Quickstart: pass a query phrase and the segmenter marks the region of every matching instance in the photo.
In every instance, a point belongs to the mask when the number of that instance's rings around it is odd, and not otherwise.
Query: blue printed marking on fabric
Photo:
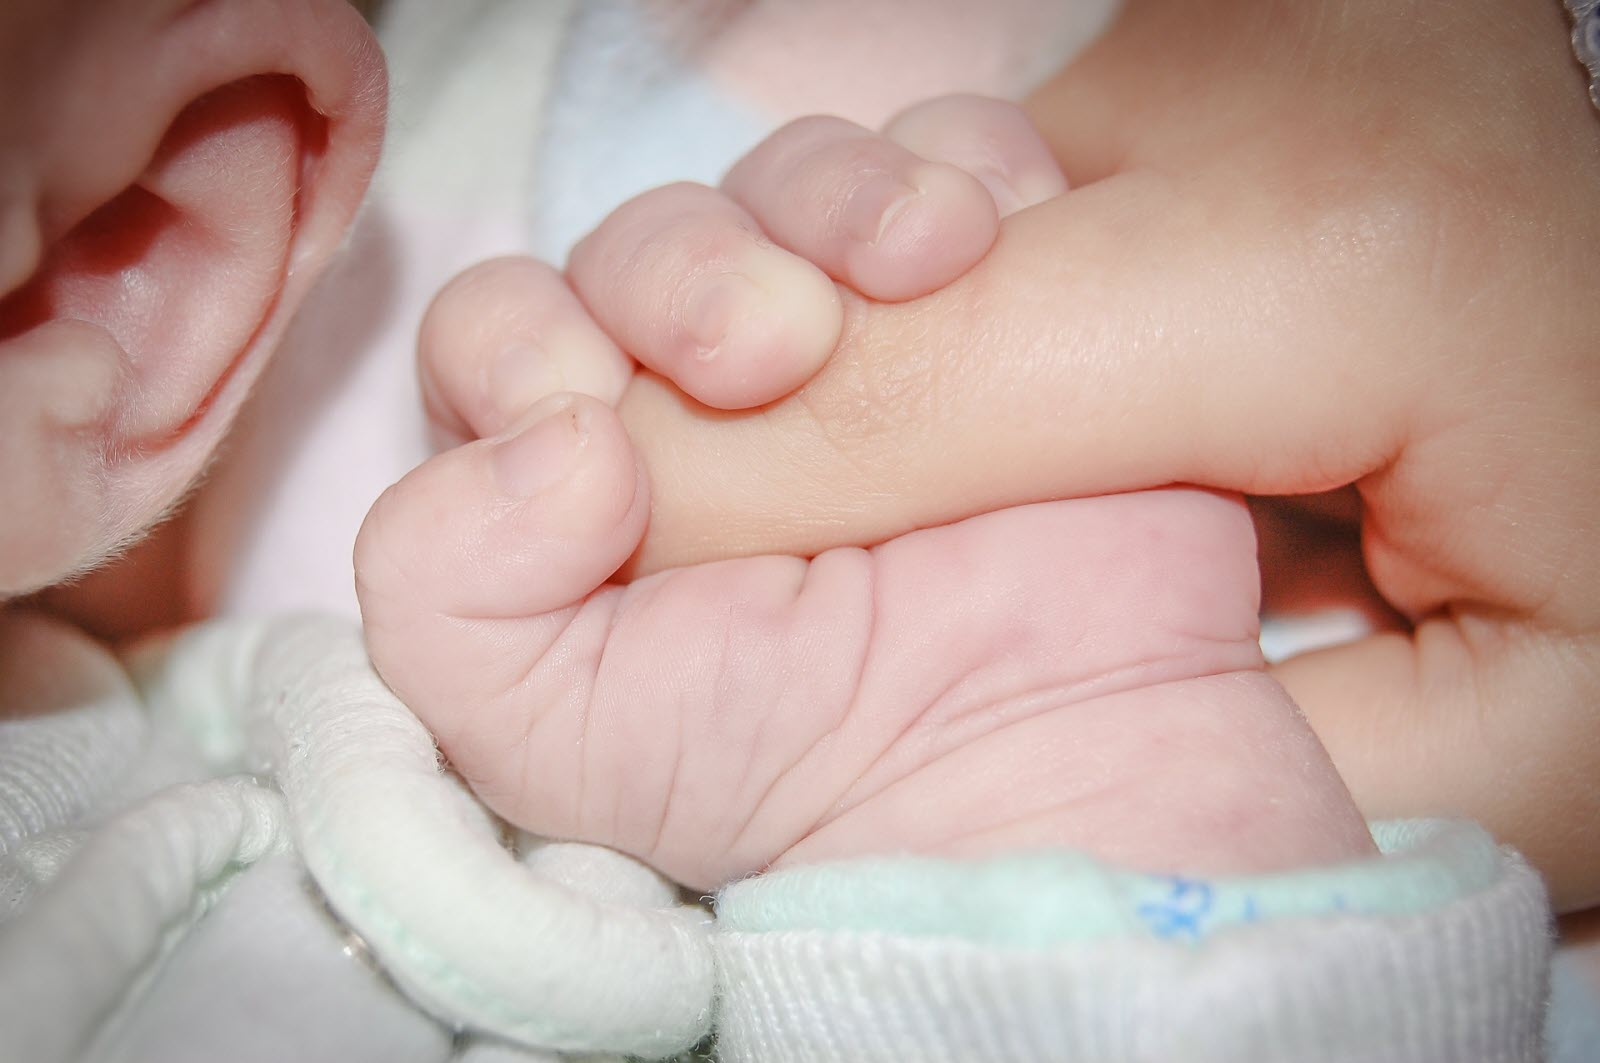
[[[1210,882],[1173,877],[1169,880],[1170,892],[1164,899],[1139,905],[1136,911],[1156,935],[1163,938],[1186,937],[1191,940],[1197,940],[1204,935],[1208,928],[1205,924],[1214,907],[1214,894]]]

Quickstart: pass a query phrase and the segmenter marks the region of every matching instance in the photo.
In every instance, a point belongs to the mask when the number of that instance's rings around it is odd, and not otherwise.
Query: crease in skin
[[[604,630],[592,668],[583,668],[580,673],[589,677],[583,692],[577,696],[578,714],[575,730],[579,747],[576,754],[578,776],[571,814],[571,823],[578,824],[586,819],[585,810],[589,804],[589,772],[591,753],[595,745],[592,729],[595,723],[595,707],[598,700],[602,677],[606,675],[608,656],[615,641],[614,636],[622,615],[622,596],[619,591],[601,596],[606,606]]]
[[[774,705],[773,710],[763,714],[750,738],[750,745],[755,749],[762,748],[764,736],[767,734],[774,712],[780,710]],[[733,793],[742,793],[747,785],[755,760],[755,756],[743,758],[742,772],[731,787]],[[750,821],[770,792],[773,781],[769,781],[765,791],[752,805],[753,812],[746,820],[745,826],[740,829],[728,847],[735,848],[749,826]],[[724,654],[725,658],[728,640],[732,637],[732,627],[733,617],[730,612],[728,627],[724,632]],[[804,756],[803,750],[800,756]]]
[[[685,617],[678,615],[686,603],[695,614],[708,605],[717,605],[717,612],[692,625],[706,636],[694,640],[685,657],[690,673],[676,667],[667,677],[662,704],[644,704],[652,719],[659,719],[661,712],[681,712],[685,723],[714,734],[733,727],[733,735],[725,739],[742,749],[750,741],[741,729],[759,711],[771,711],[771,706],[746,704],[737,699],[745,693],[728,691],[728,680],[737,679],[748,686],[750,673],[760,677],[766,672],[730,659],[727,647],[738,633],[728,618],[728,608],[703,596],[701,580],[684,581],[685,573],[665,573],[660,580],[651,581],[645,589],[645,599],[630,601],[618,624],[627,639],[657,640],[662,633],[655,615],[668,615],[676,621],[671,628],[685,628]],[[597,686],[596,703],[626,707],[639,700],[631,688],[640,681],[661,688],[658,680],[623,669],[603,675]],[[787,613],[787,607],[754,606],[761,613]],[[656,608],[656,602],[678,600],[676,608]],[[638,618],[643,625],[626,632],[631,618]],[[720,652],[720,664],[709,666],[705,663]],[[659,800],[659,783],[650,783],[650,790]],[[766,625],[766,616],[755,616],[751,623]],[[624,742],[628,732],[618,732]]]
[[[878,588],[880,584],[876,567],[867,552],[856,548],[842,548],[823,556],[835,558],[847,558],[864,579],[864,592],[860,596],[865,602],[863,622],[864,633],[852,676],[845,688],[851,692],[838,713],[832,715],[832,722],[808,743],[803,743],[797,755],[791,758],[786,766],[775,772],[761,794],[751,805],[751,812],[744,825],[726,847],[728,853],[736,852],[776,790],[799,771],[803,763],[813,758],[835,741],[859,711],[864,676],[880,637]],[[816,831],[830,813],[826,808],[788,844],[792,845]],[[808,578],[814,568],[807,566]],[[737,790],[744,788],[742,780]]]
[[[746,603],[729,602],[722,606],[715,660],[696,661],[703,668],[709,668],[711,676],[706,710],[703,716],[706,727],[714,733],[731,730],[737,717],[753,709],[761,714],[756,733],[743,739],[750,748],[758,748],[760,726],[770,720],[777,706],[767,705],[758,707],[741,705],[733,683],[735,677],[748,670],[737,662],[736,643],[740,621],[740,606]],[[677,697],[683,709],[675,714],[678,722],[677,730],[681,734],[693,710],[681,692]],[[792,600],[775,611],[786,619],[793,610]],[[764,624],[769,622],[764,609],[756,622]],[[672,780],[676,781],[678,764],[674,760]],[[664,802],[670,802],[672,794],[668,789]],[[782,635],[771,641],[782,645]]]
[[[578,797],[574,806],[573,823],[580,824],[589,819],[591,758],[596,747],[604,748],[604,744],[594,737],[593,729],[597,708],[612,701],[608,694],[608,686],[616,686],[617,668],[607,664],[615,659],[613,647],[619,643],[618,632],[632,615],[649,614],[666,595],[673,573],[642,589],[642,600],[629,588],[612,588],[607,591],[612,603],[600,653],[588,687],[588,696],[584,701],[584,724],[581,730],[583,750],[578,762],[580,772]],[[612,839],[622,839],[617,827],[617,817],[621,810],[621,802],[614,791],[612,795]],[[681,725],[688,715],[682,711],[674,713]],[[666,820],[664,813],[658,826],[664,830]],[[659,849],[659,836],[651,852]],[[674,763],[673,776],[675,780],[677,768]],[[681,701],[682,693],[675,694]]]
[[[901,759],[875,789],[862,793],[852,789],[799,836],[804,838],[855,807],[869,802],[879,793],[914,775],[973,740],[969,733],[975,726],[984,737],[1018,724],[1035,713],[1017,714],[1016,708],[1028,695],[1013,693],[999,696],[987,691],[966,691],[959,700],[972,703],[969,708],[983,717],[972,722],[972,727],[962,728],[949,715],[954,692],[970,686],[974,678],[1001,661],[990,661],[953,674],[940,692],[934,693],[909,721],[897,724],[892,734],[880,739],[884,748],[860,774],[867,779],[891,757]],[[1221,638],[1192,640],[1185,653],[1155,661],[1143,660],[1085,678],[1081,683],[1042,689],[1034,694],[1038,713],[1057,711],[1086,699],[1120,691],[1226,673],[1260,664],[1255,648]],[[1236,653],[1223,653],[1221,662],[1212,672],[1193,668],[1194,656],[1216,656],[1216,649],[1238,648]],[[863,715],[862,698],[869,694],[860,678],[845,719],[858,719]],[[903,756],[918,732],[926,733],[933,744],[914,757]],[[822,739],[815,739],[803,749],[796,762],[812,757]]]
[[[1486,688],[1498,670],[1495,666],[1509,660],[1526,661],[1526,645],[1512,646],[1506,629],[1495,623],[1486,627],[1494,633],[1493,644],[1482,636],[1474,637],[1473,629],[1477,627],[1471,611],[1453,603],[1442,608],[1431,622],[1425,621],[1414,633],[1410,648],[1416,657],[1422,681],[1426,683],[1436,675],[1443,674],[1466,679],[1466,698],[1430,696],[1423,703],[1452,705],[1458,714],[1464,706],[1469,710],[1472,735],[1485,752],[1494,746],[1488,737],[1498,721],[1486,714],[1487,706],[1504,702]],[[1466,658],[1466,667],[1456,666],[1442,672],[1437,663],[1425,660],[1423,639],[1432,636],[1428,646],[1436,654],[1444,650]],[[1513,623],[1510,629],[1520,635],[1522,625]]]
[[[731,741],[746,748],[748,756],[741,758],[740,773],[726,788],[748,812],[730,840],[722,846],[725,855],[735,851],[761,812],[773,786],[815,747],[816,739],[794,743],[798,750],[788,766],[777,768],[761,763],[775,743],[767,737],[773,729],[791,722],[796,712],[815,717],[818,703],[808,698],[804,704],[795,705],[791,683],[780,681],[770,700],[760,704],[747,704],[744,699],[752,674],[771,675],[777,670],[793,673],[795,659],[805,656],[795,648],[814,644],[816,631],[803,627],[797,640],[796,623],[809,612],[807,590],[815,590],[814,579],[819,570],[816,563],[788,557],[759,559],[768,573],[783,570],[794,574],[794,586],[786,589],[763,588],[763,602],[751,607],[748,614],[730,602],[720,620],[720,655],[709,688],[706,712],[684,712],[685,719],[694,714],[716,736],[732,735]],[[770,777],[761,796],[752,801],[744,797],[749,779],[759,766],[760,773]],[[748,623],[770,630],[770,637],[751,644],[740,631]],[[774,603],[768,597],[780,597],[786,600]],[[758,657],[761,663],[753,668],[750,662]],[[777,748],[790,744],[778,741]]]
[[[575,625],[581,621],[583,611],[591,602],[570,608],[571,614],[544,646],[537,653],[525,672],[501,698],[515,698],[519,693],[529,697],[537,674],[549,664],[551,653],[556,650],[563,639],[569,637]],[[517,744],[521,767],[515,774],[518,784],[513,800],[514,806],[525,807],[531,803],[529,788],[533,775],[531,760],[535,732],[551,717],[549,711],[531,711],[526,714],[525,726]],[[579,733],[583,732],[587,722],[587,708],[580,708],[577,726]],[[576,699],[578,705],[587,706],[590,696],[581,693]],[[590,674],[589,669],[579,669],[577,675],[582,676]]]
[[[885,762],[926,729],[938,734],[945,730],[942,721],[927,723],[929,716],[938,717],[943,702],[958,688],[989,667],[990,662],[985,661],[953,672],[943,684],[912,714],[911,718],[898,724],[879,752],[857,775],[857,786],[880,770],[889,773],[892,781],[898,768],[885,767]],[[840,799],[837,804],[847,807],[851,804],[868,801],[885,787],[866,793],[852,802],[856,787],[852,786]],[[901,771],[901,775],[914,773],[919,767],[914,764],[909,771]]]
[[[676,725],[673,729],[676,739],[671,757],[672,767],[664,790],[665,796],[661,803],[661,814],[657,822],[653,842],[644,850],[647,855],[646,859],[652,858],[660,851],[666,826],[670,819],[677,790],[678,775],[682,767],[685,723],[683,714],[677,714]]]
[[[1134,689],[1098,702],[1086,721],[1088,741],[1061,741],[1074,732],[1041,716],[1018,720],[948,752],[939,762],[896,780],[877,801],[861,804],[777,857],[775,867],[863,854],[887,840],[918,852],[957,858],[1004,848],[1069,845],[1138,869],[1160,873],[1200,873],[1272,870],[1371,850],[1360,819],[1333,797],[1333,776],[1309,761],[1285,772],[1266,772],[1266,790],[1246,765],[1308,752],[1309,732],[1282,714],[1292,712],[1280,689],[1260,674],[1219,673]],[[1245,719],[1215,713],[1222,703],[1241,697],[1260,702]],[[1140,720],[1151,713],[1180,728],[1141,731]],[[1003,766],[1021,750],[1028,750],[1025,771],[1015,776]],[[971,815],[976,825],[953,833],[947,828]],[[1017,825],[1038,822],[1043,833],[1018,833]],[[1182,707],[1197,697],[1201,708],[1197,718]],[[1099,752],[1096,738],[1118,740]],[[1142,822],[1151,830],[1129,829]]]
[[[980,727],[977,734],[953,734],[945,721],[926,725],[933,732],[921,756],[908,758],[908,762],[881,769],[887,777],[876,787],[860,793],[854,785],[839,798],[830,814],[817,824],[818,829],[885,794],[889,790],[949,757],[961,753],[974,740],[985,739],[1029,722],[1097,699],[1159,688],[1163,686],[1236,674],[1242,669],[1229,665],[1196,672],[1182,666],[1184,662],[1168,661],[1168,668],[1158,668],[1147,661],[1130,664],[1086,681],[1064,685],[1042,684],[1034,691],[993,700],[978,698],[981,711],[998,722],[998,726]],[[907,726],[857,778],[864,781],[896,754],[904,755],[904,742],[914,728]],[[1028,701],[1042,702],[1034,710],[1019,714],[1006,711]],[[919,724],[938,705],[936,701],[919,712],[914,724]],[[949,685],[951,690],[978,671],[976,667]]]
[[[1090,806],[1121,794],[1134,794],[1149,781],[1129,773],[1121,776],[1100,775],[1089,780],[1087,786],[1063,795],[1042,806],[1030,806],[1013,816],[975,825],[941,837],[934,847],[936,852],[948,854],[959,852],[963,843],[983,835],[1002,833],[1020,823],[1034,820],[1047,819],[1073,807]],[[809,844],[826,826],[847,825],[853,811],[866,805],[863,801],[805,837],[801,845]],[[923,767],[934,767],[948,757],[953,757],[965,751],[965,747],[952,747]],[[912,786],[916,784],[916,775],[907,775],[892,782],[884,791],[885,795],[900,785]],[[994,737],[1001,737],[1008,728],[1024,726],[1029,719],[1019,719],[991,733]],[[791,862],[787,849],[773,865],[780,866]]]

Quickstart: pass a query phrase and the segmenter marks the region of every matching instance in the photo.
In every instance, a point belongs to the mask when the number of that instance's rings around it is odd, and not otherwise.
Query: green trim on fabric
[[[1370,827],[1382,857],[1320,868],[1258,875],[1208,878],[1149,874],[1112,868],[1080,852],[1051,849],[976,861],[907,857],[862,859],[776,871],[727,886],[717,898],[718,929],[724,932],[837,931],[956,938],[987,945],[1037,947],[1133,935],[1198,943],[1216,930],[1272,920],[1332,915],[1401,916],[1428,911],[1484,889],[1500,877],[1504,856],[1489,835],[1475,824],[1460,821],[1412,820],[1380,822]]]

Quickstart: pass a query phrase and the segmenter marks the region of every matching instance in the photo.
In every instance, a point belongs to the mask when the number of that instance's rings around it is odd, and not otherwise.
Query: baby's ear
[[[139,79],[119,87],[114,71],[52,114],[61,125],[39,153],[31,216],[36,239],[7,242],[28,252],[0,260],[0,320],[0,464],[7,497],[21,497],[26,520],[0,516],[0,555],[31,559],[25,566],[0,565],[0,596],[39,586],[96,560],[155,521],[202,469],[295,309],[348,228],[376,161],[384,113],[383,63],[365,28],[343,4],[308,2],[231,8],[271,25],[197,25],[178,47],[188,64],[148,58],[149,80],[169,89],[170,109],[142,96]],[[123,129],[155,115],[142,150]],[[194,17],[223,17],[230,8],[210,7]]]
[[[327,144],[326,120],[310,109],[298,81],[284,76],[257,76],[225,86],[190,104],[172,124],[146,167],[133,182],[53,241],[24,288],[0,306],[0,336],[69,326],[82,337],[90,325],[101,345],[118,349],[115,442],[138,450],[159,445],[186,426],[272,317],[289,276],[297,226],[313,188],[302,182],[313,176]]]

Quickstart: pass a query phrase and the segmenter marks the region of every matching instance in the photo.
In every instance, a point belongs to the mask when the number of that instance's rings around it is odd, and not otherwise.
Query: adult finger
[[[915,302],[885,306],[846,296],[846,328],[834,356],[796,395],[749,415],[709,412],[648,375],[635,380],[620,406],[660,491],[636,572],[732,553],[815,553],[830,546],[871,541],[1014,504],[1195,481],[1256,494],[1306,493],[1356,481],[1396,453],[1420,382],[1393,379],[1392,341],[1375,322],[1387,316],[1375,283],[1330,299],[1316,288],[1317,261],[1302,261],[1297,243],[1273,246],[1280,220],[1253,196],[1200,203],[1157,174],[1129,174],[1082,188],[1008,219],[991,254],[958,282]],[[1284,293],[1277,282],[1288,268],[1311,272],[1313,279]],[[1237,255],[1214,239],[1222,225],[1251,251]]]

